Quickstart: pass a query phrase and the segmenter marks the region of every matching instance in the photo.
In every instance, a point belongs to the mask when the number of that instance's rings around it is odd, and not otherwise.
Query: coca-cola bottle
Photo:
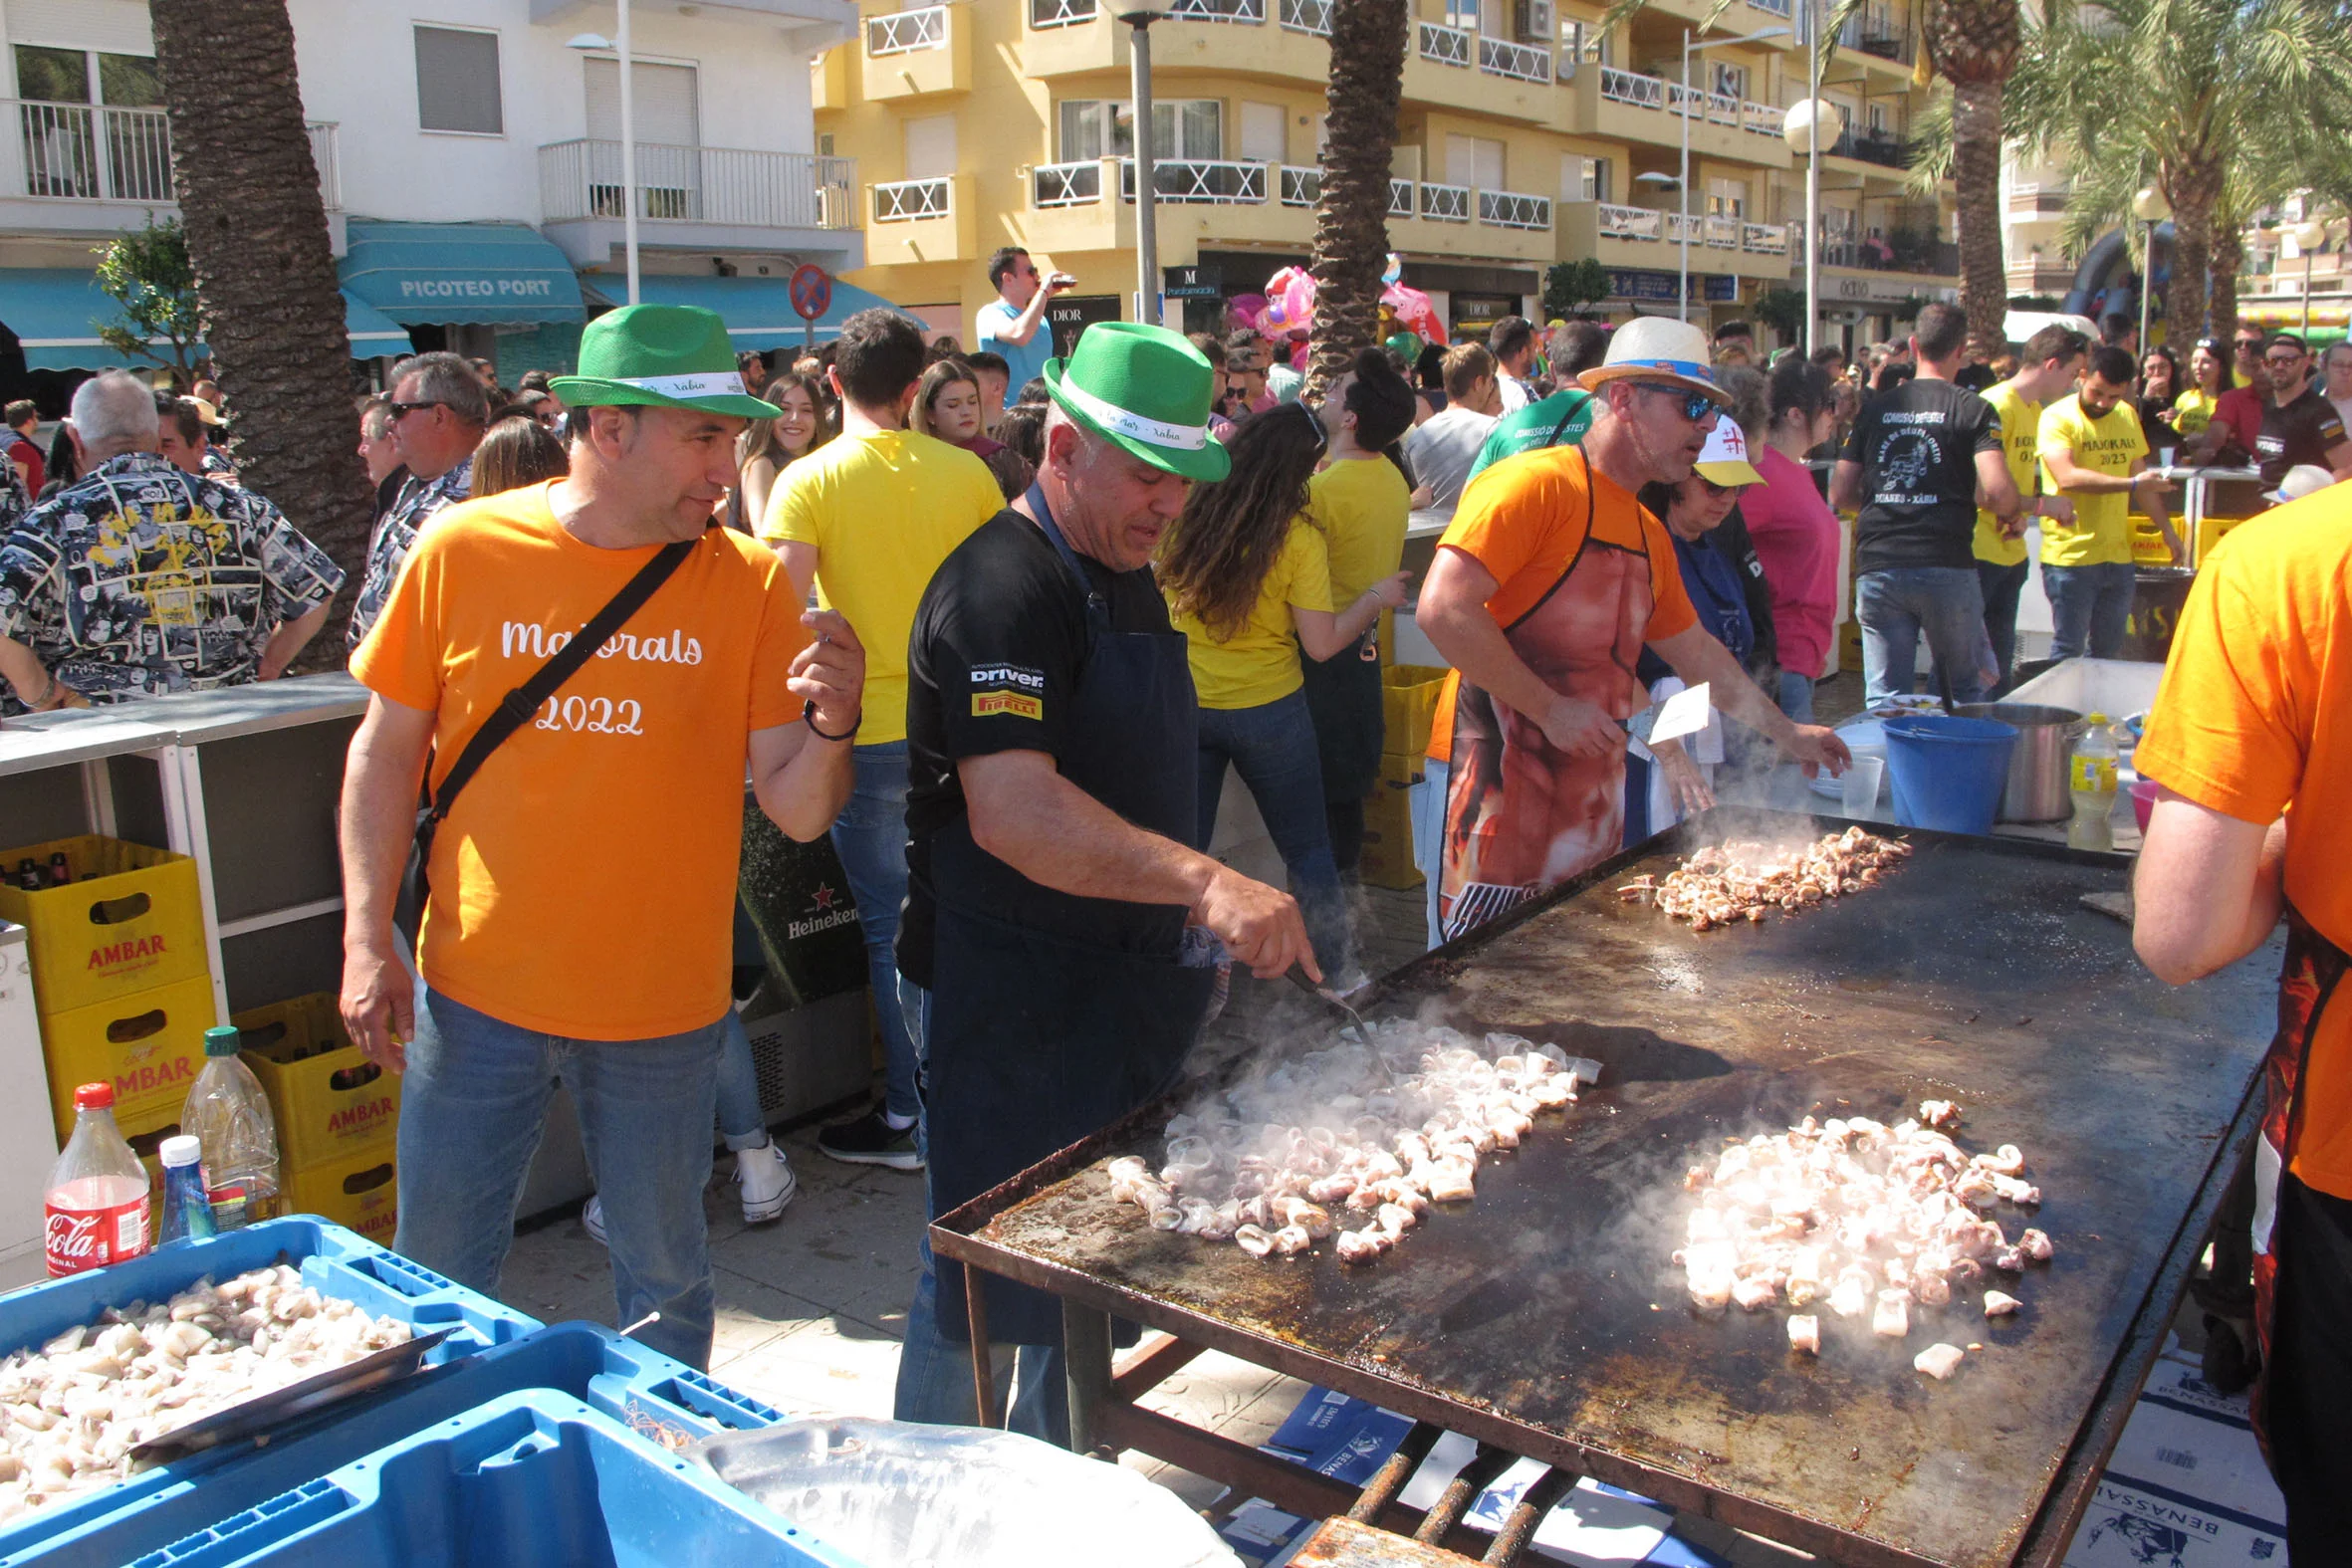
[[[113,1115],[114,1090],[107,1082],[81,1084],[74,1093],[78,1124],[53,1168],[46,1190],[46,1259],[49,1276],[58,1277],[137,1257],[149,1250],[149,1186],[146,1171],[118,1130]]]

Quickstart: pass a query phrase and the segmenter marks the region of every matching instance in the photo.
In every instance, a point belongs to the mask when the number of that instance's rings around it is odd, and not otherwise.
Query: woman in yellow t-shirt
[[[2190,357],[2190,385],[2174,399],[2169,423],[2175,433],[2184,438],[2203,432],[2210,424],[2221,393],[2229,387],[2228,365],[2222,343],[2209,337],[2197,343]]]
[[[1189,660],[1200,708],[1197,848],[1210,844],[1227,766],[1237,768],[1282,855],[1327,984],[1343,993],[1363,984],[1347,926],[1344,899],[1329,845],[1315,734],[1304,696],[1299,652],[1326,660],[1358,640],[1382,611],[1403,601],[1403,573],[1381,579],[1338,612],[1332,608],[1328,542],[1307,514],[1309,481],[1325,444],[1321,424],[1303,404],[1284,404],[1243,421],[1227,443],[1233,470],[1223,483],[1195,487],[1161,549],[1158,572],[1174,625],[1189,638]]]

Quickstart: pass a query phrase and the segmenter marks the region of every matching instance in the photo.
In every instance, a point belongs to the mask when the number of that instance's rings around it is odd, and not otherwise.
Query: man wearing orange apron
[[[2288,928],[2277,1031],[2265,1064],[2266,1110],[2255,1155],[2252,1235],[2256,1327],[2264,1365],[2254,1395],[2254,1422],[2286,1502],[2289,1558],[2297,1564],[2341,1561],[2352,1546],[2352,997],[2341,995],[2352,939],[2352,487],[2338,486],[2273,511],[2235,531],[2202,565],[2179,624],[2164,682],[2135,759],[2140,774],[2161,784],[2136,877],[2135,946],[2152,973],[2177,985],[2217,972],[2260,948],[2283,917]]]
[[[1438,929],[1449,940],[1595,865],[1620,847],[1625,756],[1622,723],[1647,702],[1634,668],[1646,643],[1691,684],[1710,683],[1714,705],[1764,735],[1807,769],[1841,772],[1849,756],[1830,730],[1791,724],[1697,621],[1662,523],[1637,505],[1641,485],[1688,478],[1726,399],[1713,382],[1705,334],[1687,324],[1645,317],[1617,330],[1604,363],[1578,378],[1602,406],[1581,444],[1526,452],[1483,471],[1467,489],[1418,598],[1417,621],[1454,670],[1435,717],[1433,749],[1450,751],[1438,884]]]

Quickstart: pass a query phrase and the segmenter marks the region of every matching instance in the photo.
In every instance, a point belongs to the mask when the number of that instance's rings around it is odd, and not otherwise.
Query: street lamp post
[[[2132,212],[2143,224],[2143,237],[2138,341],[2140,353],[2144,356],[2150,347],[2149,336],[2153,287],[2153,238],[2155,225],[2171,216],[2172,210],[2162,191],[2153,185],[2138,190],[2132,201]]]
[[[1789,110],[1783,120],[1783,135],[1792,150],[1807,157],[1804,231],[1805,319],[1803,345],[1808,358],[1814,349],[1819,310],[1818,252],[1820,233],[1820,159],[1823,140],[1833,143],[1843,130],[1842,117],[1835,108],[1819,98],[1821,67],[1819,19],[1810,0],[1806,0],[1804,11],[1808,50],[1808,96],[1805,102]]]
[[[1149,26],[1166,13],[1140,9],[1119,15],[1116,19],[1132,28],[1131,67],[1131,93],[1134,105],[1135,126],[1133,134],[1137,216],[1136,221],[1138,282],[1137,320],[1160,326],[1156,224],[1156,176],[1153,145],[1153,109]]]
[[[1786,27],[1772,27],[1749,35],[1694,43],[1691,29],[1684,27],[1681,72],[1681,132],[1678,177],[1681,234],[1678,306],[1681,321],[1688,321],[1690,214],[1689,188],[1690,178],[1691,58],[1694,53],[1716,48],[1757,43],[1790,35]]]
[[[2312,258],[2314,251],[2326,242],[2326,224],[2315,221],[2306,221],[2296,225],[2289,231],[2297,244],[2304,264],[2302,286],[2301,333],[2307,340],[2310,328]]]
[[[638,200],[635,161],[631,34],[631,0],[616,0],[617,19],[614,38],[608,40],[594,33],[580,34],[569,41],[569,47],[578,50],[614,50],[618,61],[624,255],[626,279],[626,304],[640,304],[640,276],[638,230]]]

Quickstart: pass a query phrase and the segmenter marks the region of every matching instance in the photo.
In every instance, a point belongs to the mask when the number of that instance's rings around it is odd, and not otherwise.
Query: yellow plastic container
[[[184,855],[97,835],[84,835],[0,850],[0,867],[12,869],[28,858],[47,872],[55,855],[64,854],[74,883],[32,892],[0,885],[0,917],[27,927],[38,1010],[48,1015],[78,1009],[209,974],[195,863]]]
[[[400,1079],[367,1061],[346,1032],[334,996],[322,992],[238,1013],[231,1019],[241,1031],[240,1053],[267,1093],[276,1123],[283,1171],[301,1171],[393,1143],[400,1113]]]
[[[209,976],[199,973],[195,978],[67,1011],[43,1013],[40,1018],[54,1121],[62,1143],[74,1124],[73,1093],[81,1083],[104,1081],[114,1084],[118,1124],[128,1137],[175,1120],[204,1060],[203,1032],[216,1022],[215,1000]]]
[[[369,1149],[282,1177],[286,1213],[317,1215],[355,1232],[370,1240],[389,1247],[396,1230],[397,1185],[394,1152],[388,1145]]]
[[[1364,802],[1365,830],[1359,861],[1359,876],[1366,884],[1391,889],[1408,890],[1422,885],[1423,875],[1414,865],[1410,789],[1423,779],[1424,757],[1418,752],[1399,754],[1391,752],[1382,756],[1380,779]]]
[[[1384,730],[1382,750],[1386,754],[1425,756],[1436,707],[1448,671],[1443,667],[1391,663],[1381,670]]]

